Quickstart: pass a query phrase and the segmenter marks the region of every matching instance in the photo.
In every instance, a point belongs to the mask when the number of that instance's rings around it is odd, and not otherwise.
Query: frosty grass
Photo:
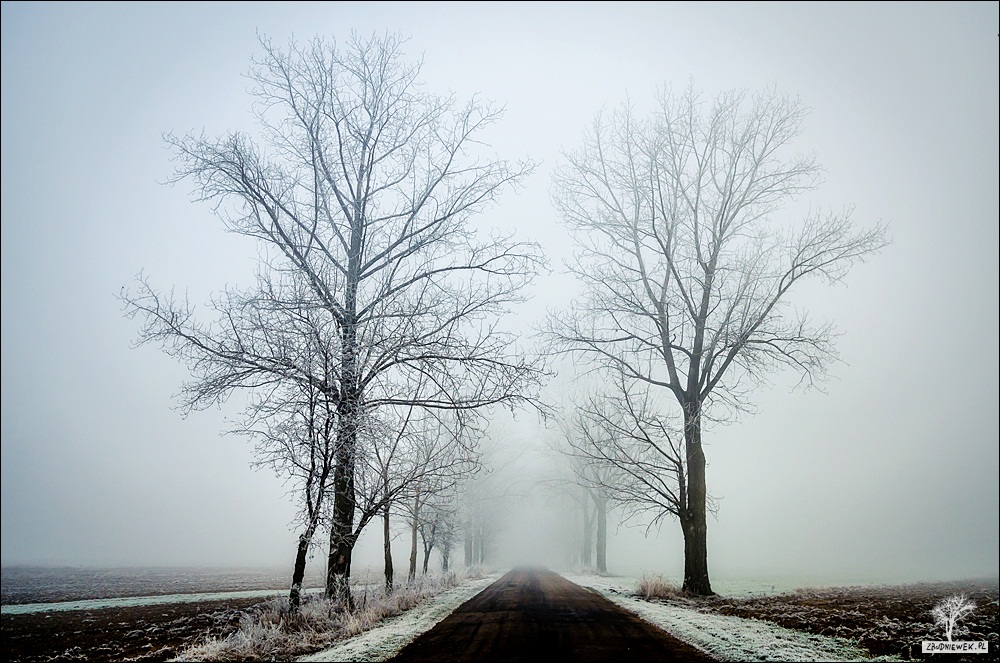
[[[603,577],[591,575],[566,575],[567,580],[596,591],[621,607],[634,613],[680,639],[699,648],[721,661],[894,661],[903,659],[892,657],[872,658],[870,654],[848,640],[804,633],[761,621],[730,616],[703,613],[696,610],[666,603],[652,602],[632,596],[637,579],[625,577]]]
[[[389,618],[374,628],[358,635],[340,642],[333,647],[296,659],[300,661],[384,661],[394,656],[406,645],[421,634],[427,631],[450,614],[458,607],[497,580],[501,574],[495,573],[481,579],[468,581],[445,591],[431,599],[395,617]]]

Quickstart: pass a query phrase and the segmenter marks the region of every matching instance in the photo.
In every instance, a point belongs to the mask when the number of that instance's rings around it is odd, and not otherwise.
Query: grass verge
[[[465,581],[484,577],[481,569],[474,568],[455,572],[422,576],[409,583],[398,586],[387,597],[377,583],[363,583],[354,586],[355,606],[353,610],[321,596],[305,595],[299,612],[291,613],[286,598],[276,598],[242,614],[238,627],[231,633],[209,638],[183,650],[176,660],[192,661],[284,660],[320,650],[335,642],[367,631],[386,619],[401,614],[428,599]]]

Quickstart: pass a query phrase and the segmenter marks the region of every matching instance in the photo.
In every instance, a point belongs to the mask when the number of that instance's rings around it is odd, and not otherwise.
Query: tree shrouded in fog
[[[210,302],[216,318],[214,325],[197,322],[190,304],[156,292],[142,277],[135,292],[122,292],[128,316],[141,316],[140,343],[161,342],[165,351],[187,363],[194,377],[183,385],[180,404],[183,411],[208,407],[238,388],[249,392],[248,405],[232,432],[255,440],[257,465],[271,467],[277,475],[294,484],[292,489],[299,503],[301,521],[289,598],[291,609],[299,608],[307,554],[325,515],[336,461],[337,398],[330,386],[336,383],[339,366],[335,324],[309,303],[302,279],[263,270],[257,273],[256,289],[245,291],[230,288]]]
[[[655,393],[642,385],[638,385],[619,374],[608,380],[603,390],[580,398],[564,434],[566,454],[572,459],[575,466],[587,470],[580,475],[600,506],[598,497],[603,498],[606,506],[609,500],[618,508],[624,520],[645,520],[647,528],[658,527],[666,516],[678,517],[687,504],[687,473],[683,439]]]
[[[792,307],[789,296],[799,282],[818,277],[832,284],[843,279],[850,267],[887,245],[885,226],[856,230],[849,212],[812,212],[795,222],[782,223],[778,213],[787,203],[818,185],[820,169],[812,157],[786,154],[806,113],[800,104],[771,90],[756,94],[729,91],[708,102],[691,90],[681,95],[663,91],[651,116],[637,118],[628,105],[596,119],[579,150],[568,154],[555,176],[554,199],[578,248],[569,268],[585,289],[582,298],[550,318],[548,329],[558,350],[587,357],[611,386],[608,391],[635,395],[643,389],[665,390],[676,405],[682,438],[679,450],[687,483],[675,509],[685,541],[684,590],[697,594],[712,594],[708,570],[706,460],[701,439],[705,420],[720,420],[750,405],[750,394],[772,372],[786,367],[797,371],[806,386],[822,376],[835,355],[833,326],[813,323],[805,313]]]
[[[335,407],[335,452],[330,487],[332,513],[326,595],[350,602],[349,575],[356,530],[356,465],[362,457],[360,429],[367,416],[383,407],[465,410],[518,402],[531,394],[541,374],[540,365],[520,352],[514,339],[497,328],[497,320],[534,276],[543,259],[538,248],[501,233],[474,228],[469,221],[529,173],[532,165],[498,160],[483,147],[483,133],[502,113],[476,99],[464,105],[424,92],[418,82],[419,66],[405,63],[399,39],[389,36],[353,39],[343,47],[318,39],[283,50],[262,39],[263,52],[252,68],[259,131],[254,136],[236,131],[217,138],[193,135],[167,138],[178,159],[177,179],[195,183],[197,199],[211,202],[229,231],[258,240],[263,251],[262,272],[296,282],[294,309],[308,309],[331,334],[324,340],[337,361],[323,377],[297,368],[294,348],[272,343],[267,354],[248,346],[275,333],[273,327],[262,327],[257,338],[242,335],[230,316],[232,299],[253,300],[253,293],[219,298],[214,323],[197,323],[187,305],[178,306],[141,281],[138,293],[123,295],[127,312],[145,317],[141,341],[162,341],[168,350],[188,361],[194,375],[189,403],[203,405],[223,398],[235,387],[258,387],[281,380],[305,381],[321,391]]]
[[[300,607],[307,557],[315,534],[322,522],[336,458],[336,403],[314,382],[307,380],[281,380],[275,389],[262,390],[253,394],[243,420],[234,432],[257,440],[255,452],[258,466],[269,466],[280,476],[293,483],[292,490],[298,499],[301,530],[298,538],[289,597],[289,607],[294,611]],[[323,384],[329,380],[329,374],[335,365],[335,358],[320,329],[306,327],[307,333],[298,339],[304,349],[303,358],[313,360],[308,372],[312,377],[323,377]],[[304,311],[301,322],[308,324],[311,315]]]
[[[553,487],[561,498],[568,499],[580,513],[579,564],[586,569],[592,566],[592,554],[596,551],[596,571],[607,574],[607,528],[608,512],[619,492],[621,475],[598,454],[594,453],[590,445],[594,432],[592,426],[598,423],[587,419],[579,398],[574,396],[572,409],[567,409],[561,417],[560,434],[552,440],[551,449],[563,462],[559,463],[560,470],[546,482]],[[569,559],[577,558],[575,553]]]

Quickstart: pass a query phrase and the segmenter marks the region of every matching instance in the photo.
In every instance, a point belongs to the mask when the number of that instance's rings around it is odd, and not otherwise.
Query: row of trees
[[[405,511],[411,523],[410,576],[416,571],[418,534],[423,542],[423,567],[436,545],[447,564],[459,521],[466,521],[466,559],[482,554],[486,534],[454,506],[463,480],[476,472],[484,410],[533,402],[546,369],[543,358],[528,356],[498,321],[520,299],[544,260],[539,247],[471,224],[473,218],[532,171],[532,164],[501,161],[485,151],[481,135],[501,114],[488,104],[426,94],[418,84],[419,66],[404,62],[399,38],[354,38],[344,49],[319,39],[283,50],[262,39],[262,55],[252,67],[259,132],[166,137],[178,161],[176,180],[193,183],[196,199],[211,203],[229,231],[257,240],[263,258],[252,288],[226,290],[212,301],[208,320],[143,280],[122,295],[127,314],[142,320],[139,342],[158,343],[189,366],[192,377],[182,391],[182,408],[203,408],[243,389],[251,398],[238,430],[256,439],[260,461],[297,482],[303,514],[290,600],[296,606],[307,552],[318,529],[329,529],[326,595],[348,603],[352,550],[363,528],[379,516],[384,524],[387,588],[392,586],[390,516]],[[855,231],[848,212],[812,213],[802,224],[778,227],[773,218],[787,201],[817,186],[820,170],[812,158],[785,154],[805,115],[799,103],[775,93],[729,93],[707,103],[692,91],[663,95],[650,118],[637,117],[628,106],[597,118],[580,150],[569,154],[555,176],[555,201],[578,247],[570,268],[584,294],[545,324],[551,352],[573,354],[593,373],[599,386],[564,424],[586,522],[597,526],[597,566],[605,568],[606,514],[610,505],[655,524],[668,515],[678,519],[685,539],[685,590],[711,594],[706,547],[708,497],[702,436],[705,425],[748,407],[750,394],[775,368],[792,367],[810,384],[835,357],[833,328],[790,308],[788,296],[797,283],[814,276],[836,283],[857,262],[885,245],[885,228]]]
[[[531,171],[531,164],[505,162],[485,153],[479,135],[500,117],[500,111],[475,101],[465,104],[425,93],[418,84],[419,67],[403,61],[399,38],[354,38],[344,49],[319,39],[283,50],[262,39],[262,55],[252,67],[259,135],[236,132],[214,138],[201,135],[167,136],[178,162],[176,180],[194,183],[196,199],[211,203],[229,231],[258,240],[262,257],[254,288],[226,290],[212,301],[210,320],[198,319],[190,306],[158,291],[143,279],[122,297],[127,314],[142,319],[140,343],[158,343],[189,366],[193,379],[183,386],[182,407],[199,408],[221,401],[236,389],[249,391],[252,401],[241,428],[257,439],[262,461],[300,482],[303,519],[291,599],[295,606],[306,552],[321,521],[329,528],[326,595],[350,604],[351,553],[362,529],[377,515],[387,521],[393,508],[408,502],[415,530],[432,523],[425,542],[449,541],[448,527],[423,515],[430,509],[446,513],[446,498],[476,466],[477,413],[497,404],[512,406],[531,400],[545,367],[525,354],[497,322],[532,279],[543,259],[537,246],[471,226],[470,220]]]

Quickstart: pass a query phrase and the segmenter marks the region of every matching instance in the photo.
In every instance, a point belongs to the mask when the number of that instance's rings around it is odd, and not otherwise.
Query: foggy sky
[[[424,62],[421,79],[430,91],[492,99],[506,107],[505,119],[486,136],[500,155],[542,162],[520,192],[505,195],[479,222],[512,228],[546,247],[554,272],[540,279],[517,320],[526,331],[574,287],[559,271],[571,245],[549,200],[550,175],[563,150],[576,149],[595,114],[629,99],[643,109],[661,85],[716,91],[774,85],[811,108],[796,148],[817,154],[826,182],[802,204],[839,209],[852,204],[858,225],[889,221],[893,244],[834,287],[810,286],[795,301],[839,327],[841,357],[823,391],[791,392],[793,381],[782,375],[756,395],[757,414],[706,433],[709,492],[722,499],[718,517],[709,521],[709,566],[714,576],[793,575],[840,579],[939,579],[998,574],[998,498],[998,8],[996,3],[725,4],[615,3],[28,4],[4,2],[2,16],[2,564],[289,566],[294,553],[293,506],[278,479],[250,468],[251,444],[220,433],[240,403],[182,418],[172,407],[186,370],[154,347],[133,348],[138,323],[123,318],[116,294],[142,270],[159,289],[175,288],[198,304],[226,285],[250,284],[257,248],[246,239],[226,234],[208,205],[192,203],[186,185],[162,185],[173,171],[163,132],[218,134],[252,127],[246,72],[261,32],[276,42],[389,31],[409,37],[405,53]],[[656,537],[625,529],[609,547],[611,571],[657,570],[680,574],[684,558],[679,526],[668,520]],[[545,537],[561,519],[531,487],[511,491],[507,511],[531,514],[504,526],[504,560],[543,558],[554,550]],[[546,431],[527,415],[492,434],[523,478],[543,471]],[[363,541],[356,564],[377,563],[378,547]]]

